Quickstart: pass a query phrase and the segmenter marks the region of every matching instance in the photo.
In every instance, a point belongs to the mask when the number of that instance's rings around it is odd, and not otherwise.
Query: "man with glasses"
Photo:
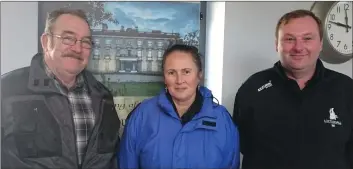
[[[85,69],[88,63],[92,46],[90,27],[84,12],[80,10],[60,9],[50,13],[47,18],[44,32],[41,37],[41,43],[44,53],[39,53],[34,56],[29,67],[21,68],[8,73],[1,77],[1,117],[2,141],[1,168],[11,169],[16,168],[66,168],[70,169],[79,168],[117,168],[115,151],[119,141],[118,133],[120,124],[114,105],[112,94]]]

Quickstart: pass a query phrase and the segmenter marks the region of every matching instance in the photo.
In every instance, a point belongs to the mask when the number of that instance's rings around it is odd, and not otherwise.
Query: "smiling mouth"
[[[297,59],[301,59],[305,57],[307,55],[291,55],[292,58]]]
[[[175,88],[175,90],[180,91],[186,90],[186,88]]]
[[[81,61],[83,61],[83,59],[79,57],[71,56],[66,56],[64,57],[75,59]]]

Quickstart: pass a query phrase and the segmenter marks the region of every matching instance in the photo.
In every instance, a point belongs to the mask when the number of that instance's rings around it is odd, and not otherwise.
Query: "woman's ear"
[[[198,76],[199,80],[202,81],[203,76],[203,72],[201,71],[199,71]]]

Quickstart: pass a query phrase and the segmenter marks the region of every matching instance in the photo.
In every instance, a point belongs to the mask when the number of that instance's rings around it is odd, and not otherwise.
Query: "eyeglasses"
[[[87,39],[83,39],[79,40],[74,37],[70,36],[63,36],[54,34],[50,34],[48,35],[54,36],[61,39],[63,44],[72,46],[76,44],[77,41],[80,41],[82,47],[87,49],[91,49],[93,45],[93,42],[91,40]]]

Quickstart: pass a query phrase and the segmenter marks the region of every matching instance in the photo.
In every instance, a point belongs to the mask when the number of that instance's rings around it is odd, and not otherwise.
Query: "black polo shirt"
[[[280,62],[277,62],[274,67],[257,73],[248,78],[247,80],[239,89],[235,99],[233,117],[239,128],[240,133],[241,149],[243,155],[243,169],[345,169],[353,169],[353,80],[349,77],[340,73],[325,68],[320,60],[318,60],[314,76],[307,83],[306,87],[301,90],[295,81],[286,76]]]

